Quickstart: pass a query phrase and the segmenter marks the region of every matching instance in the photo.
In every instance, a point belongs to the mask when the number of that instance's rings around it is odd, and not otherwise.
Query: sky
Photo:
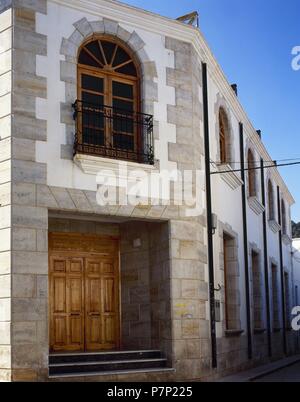
[[[300,159],[300,72],[292,70],[292,49],[296,46],[300,46],[300,0],[172,0],[126,0],[122,2],[135,6],[169,17],[175,18],[193,11],[198,11],[200,16],[200,29],[228,79],[230,83],[238,83],[239,98],[255,128],[262,130],[263,140],[273,160]],[[292,209],[292,217],[295,221],[300,222],[300,165],[279,169],[296,201],[295,205]]]

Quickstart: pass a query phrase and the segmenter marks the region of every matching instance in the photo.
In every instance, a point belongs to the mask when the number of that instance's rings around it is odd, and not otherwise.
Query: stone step
[[[126,371],[146,369],[151,369],[166,368],[167,360],[163,358],[156,359],[121,360],[111,361],[103,361],[75,362],[71,363],[49,364],[49,375],[66,375],[78,373],[86,373],[86,374],[98,372],[109,372]]]
[[[124,360],[152,359],[158,359],[163,357],[161,352],[158,350],[144,350],[140,351],[132,351],[98,352],[76,353],[60,353],[50,354],[49,359],[49,365],[65,363],[95,362],[119,361]]]
[[[135,379],[137,375],[150,374],[160,375],[163,379],[165,375],[176,373],[175,370],[171,368],[153,368],[151,369],[124,370],[118,370],[102,372],[79,373],[63,374],[59,374],[49,375],[49,379],[53,381],[60,381],[58,380],[69,382],[73,381],[77,378],[86,378],[91,380],[93,378],[99,377],[99,380],[105,380],[105,377],[118,376],[124,376],[124,379],[128,380],[128,377],[133,376]]]

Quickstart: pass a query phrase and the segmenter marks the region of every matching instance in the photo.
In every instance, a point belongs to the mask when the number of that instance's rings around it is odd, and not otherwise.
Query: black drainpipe
[[[214,273],[213,236],[212,217],[212,205],[211,182],[211,174],[210,151],[209,124],[208,99],[207,63],[202,63],[203,95],[204,124],[205,155],[206,190],[207,212],[207,221],[208,243],[208,255],[209,277],[210,312],[211,341],[212,357],[212,367],[217,369],[217,351],[216,332],[215,309],[215,296]]]
[[[284,354],[287,354],[287,349],[286,328],[286,304],[285,289],[285,279],[283,263],[283,256],[282,235],[282,228],[280,228],[279,233],[279,248],[280,260],[281,282],[281,291],[282,309],[283,331],[283,346]],[[278,185],[277,187],[277,192],[278,214],[278,222],[280,226],[282,222],[281,210],[280,189]]]
[[[239,124],[240,130],[240,148],[241,170],[241,178],[243,182],[241,189],[242,195],[242,205],[243,227],[244,256],[245,272],[246,300],[247,320],[247,326],[248,348],[248,358],[252,360],[252,337],[251,314],[250,289],[249,278],[249,266],[248,243],[247,213],[246,194],[245,166],[244,147],[244,133],[243,124],[241,123]]]
[[[263,232],[264,254],[264,263],[265,283],[266,299],[267,321],[267,327],[268,347],[268,351],[269,357],[272,357],[272,345],[271,324],[270,301],[269,269],[268,252],[267,228],[267,210],[266,203],[265,182],[264,161],[265,160],[261,159],[261,183],[262,199],[262,203],[264,207],[263,218]]]

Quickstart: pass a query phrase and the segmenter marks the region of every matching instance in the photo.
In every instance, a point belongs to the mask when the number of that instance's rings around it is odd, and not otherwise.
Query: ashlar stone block
[[[93,32],[92,28],[90,24],[87,20],[86,18],[82,18],[82,19],[78,21],[73,24],[74,26],[83,36],[85,38],[92,34]]]
[[[35,32],[29,31],[16,26],[14,30],[14,49],[20,49],[36,54],[34,55],[38,55],[47,56],[47,39],[45,35],[39,34]]]
[[[131,34],[129,41],[128,40],[128,45],[131,46],[134,51],[137,52],[145,46],[145,43],[135,31]]]
[[[103,20],[98,20],[100,21],[91,21],[90,24],[94,33],[104,33],[104,24]]]
[[[46,14],[47,12],[47,0],[14,0],[14,6],[17,8],[23,8],[27,9],[32,10],[39,13]]]
[[[106,34],[112,35],[116,35],[118,30],[118,24],[117,22],[107,18],[104,18],[103,20],[104,26],[104,30]]]

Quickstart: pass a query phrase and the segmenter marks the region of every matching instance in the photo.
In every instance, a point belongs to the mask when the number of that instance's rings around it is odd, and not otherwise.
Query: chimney
[[[238,88],[237,84],[232,84],[231,86],[236,95],[237,97],[238,95]]]

